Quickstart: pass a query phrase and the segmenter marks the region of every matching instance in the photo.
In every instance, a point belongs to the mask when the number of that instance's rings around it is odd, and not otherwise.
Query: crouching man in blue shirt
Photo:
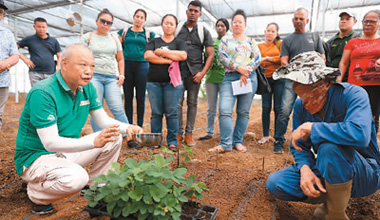
[[[277,198],[287,201],[300,201],[308,203],[320,204],[314,212],[314,216],[325,220],[349,219],[345,212],[350,198],[364,197],[375,193],[380,187],[380,157],[372,115],[367,93],[360,87],[345,83],[334,83],[336,76],[340,74],[337,69],[326,67],[322,57],[316,52],[305,52],[294,57],[289,65],[280,68],[273,74],[273,79],[286,78],[292,80],[294,90],[300,98],[296,102],[294,109],[292,142],[290,148],[295,160],[295,164],[270,175],[266,183],[267,189]]]

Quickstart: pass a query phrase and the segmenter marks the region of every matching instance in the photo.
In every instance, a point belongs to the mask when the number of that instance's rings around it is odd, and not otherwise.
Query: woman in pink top
[[[380,100],[380,68],[376,70],[375,62],[380,58],[380,35],[378,35],[378,30],[380,26],[380,10],[371,10],[365,14],[362,22],[363,28],[363,36],[359,38],[355,38],[350,40],[345,47],[339,67],[342,74],[337,80],[340,83],[349,64],[351,62],[348,79],[348,83],[360,86],[366,90],[368,94],[372,112],[375,122],[376,133],[379,128]]]

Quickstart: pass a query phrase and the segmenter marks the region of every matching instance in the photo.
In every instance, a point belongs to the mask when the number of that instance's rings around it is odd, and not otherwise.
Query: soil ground
[[[216,119],[215,134],[213,139],[201,142],[197,140],[197,146],[193,148],[194,155],[191,163],[187,163],[188,173],[196,175],[196,180],[205,182],[209,190],[200,202],[219,208],[216,220],[267,220],[271,219],[284,220],[313,220],[312,213],[316,206],[295,202],[286,202],[274,199],[269,193],[265,186],[265,181],[269,174],[293,163],[293,158],[289,152],[289,140],[285,145],[285,154],[273,154],[273,143],[268,143],[260,145],[256,142],[262,137],[261,114],[261,108],[260,101],[255,100],[250,112],[250,120],[244,142],[248,149],[247,153],[242,153],[235,150],[229,153],[219,155],[207,153],[207,150],[211,147],[218,145],[219,138],[218,119]],[[23,108],[26,95],[22,95],[19,103],[15,103],[14,98],[10,97],[5,108],[3,130],[0,134],[0,219],[12,220],[17,219],[68,219],[73,220],[90,219],[88,213],[82,211],[87,202],[78,193],[56,202],[52,205],[58,205],[54,214],[29,217],[33,215],[30,208],[25,189],[22,187],[21,180],[16,173],[13,160],[19,118]],[[350,200],[350,204],[347,211],[350,218],[357,220],[361,219],[370,220],[380,219],[380,190],[373,195],[363,198]],[[207,104],[204,100],[200,100],[194,134],[195,139],[206,134],[207,110]],[[149,151],[146,149],[129,151],[124,141],[119,160],[120,164],[127,158],[132,157],[138,160],[148,158]],[[150,131],[150,106],[147,100],[144,129],[146,133]],[[83,130],[82,134],[91,133],[91,127],[88,122]],[[287,135],[288,141],[291,129],[289,125]],[[153,152],[160,153],[160,149]],[[182,152],[184,147],[179,146]]]

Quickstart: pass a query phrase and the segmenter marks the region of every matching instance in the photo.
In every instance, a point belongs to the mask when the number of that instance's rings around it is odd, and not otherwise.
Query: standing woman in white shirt
[[[128,123],[128,120],[125,114],[123,107],[121,95],[121,87],[124,81],[124,61],[121,43],[118,38],[109,33],[113,23],[113,16],[108,9],[103,9],[98,15],[96,21],[97,29],[93,32],[87,33],[81,38],[80,43],[88,47],[93,53],[95,60],[95,68],[93,77],[91,83],[95,86],[99,100],[105,99],[109,108],[115,119],[121,122]],[[91,118],[91,125],[94,132],[101,130]]]

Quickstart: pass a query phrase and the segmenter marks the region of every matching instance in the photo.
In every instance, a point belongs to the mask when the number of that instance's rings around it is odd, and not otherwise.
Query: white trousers
[[[107,143],[103,148],[97,148],[85,151],[74,153],[63,153],[64,157],[59,157],[55,154],[42,155],[33,162],[30,167],[26,168],[25,167],[21,178],[28,182],[27,192],[30,199],[33,203],[46,205],[56,200],[66,197],[71,194],[79,192],[85,185],[93,185],[95,182],[89,179],[103,174],[107,174],[108,170],[112,168],[111,163],[117,161],[120,151],[122,143],[122,137],[120,134],[116,141]],[[88,174],[84,168],[91,163],[93,163]],[[93,135],[98,135],[98,133],[90,134]]]

